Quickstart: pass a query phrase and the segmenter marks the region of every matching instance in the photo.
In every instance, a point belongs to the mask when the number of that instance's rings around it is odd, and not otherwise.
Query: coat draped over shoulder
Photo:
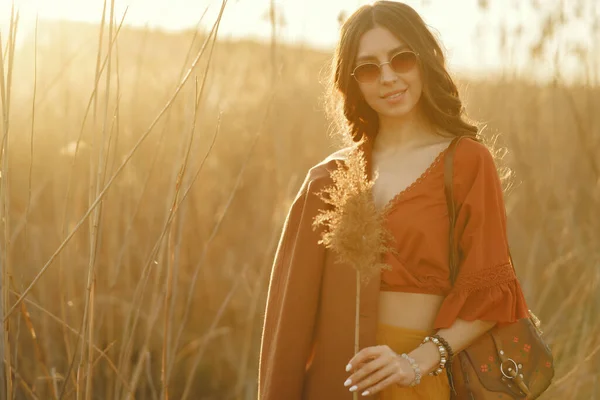
[[[352,395],[343,384],[348,375],[344,368],[354,354],[354,340],[356,273],[352,267],[335,262],[336,255],[319,243],[323,227],[312,230],[312,222],[319,210],[331,206],[320,200],[316,193],[333,183],[329,173],[337,167],[335,153],[310,169],[288,212],[277,248],[271,273],[261,341],[258,388],[258,399],[263,400],[335,400],[351,399]],[[376,344],[380,276],[376,273],[369,281],[361,285],[360,326],[359,347],[363,348]]]

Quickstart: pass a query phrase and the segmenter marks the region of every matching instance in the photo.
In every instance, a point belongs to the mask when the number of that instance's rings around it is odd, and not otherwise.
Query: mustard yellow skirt
[[[421,383],[413,387],[401,387],[397,385],[392,386],[380,392],[378,399],[381,400],[446,400],[450,399],[450,388],[447,375],[443,373],[437,376],[424,375],[421,379]],[[418,346],[426,336],[433,334],[433,332],[414,330],[383,324],[378,324],[377,343],[380,345],[386,345],[399,354],[408,353]]]

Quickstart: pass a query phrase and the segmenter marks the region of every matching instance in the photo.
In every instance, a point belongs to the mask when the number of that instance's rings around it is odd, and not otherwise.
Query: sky
[[[541,30],[541,16],[549,7],[555,7],[560,0],[537,0],[538,6],[534,8],[529,0],[406,0],[405,2],[417,10],[426,22],[440,38],[447,51],[450,70],[483,73],[500,70],[508,65],[521,69],[529,67],[528,44],[534,42]],[[343,10],[349,14],[358,7],[370,1],[364,0],[276,0],[276,9],[286,23],[278,31],[279,40],[304,43],[325,50],[332,49],[338,38],[338,13]],[[217,0],[115,0],[115,12],[119,20],[127,6],[126,24],[137,26],[148,26],[171,30],[195,27],[207,6],[206,25],[210,25],[216,16],[221,2]],[[36,15],[41,19],[64,19],[80,21],[98,22],[102,14],[103,0],[15,0],[15,5],[20,11],[20,34],[23,35],[33,27]],[[271,0],[229,0],[220,29],[220,37],[251,37],[268,40],[271,28],[265,16]],[[581,0],[590,6],[585,15],[589,22],[572,24],[556,42],[555,47],[564,48],[567,41],[575,41],[589,47],[594,45],[587,28],[594,18],[600,21],[600,0]],[[501,52],[499,46],[499,31],[503,24],[510,32],[520,25],[524,26],[522,39],[510,45],[510,51]],[[4,38],[10,13],[11,0],[0,0],[0,24]],[[563,71],[576,70],[581,66],[565,61],[562,65]],[[551,73],[551,65],[541,65],[536,72],[541,75]],[[477,5],[483,1],[489,4],[484,11]]]

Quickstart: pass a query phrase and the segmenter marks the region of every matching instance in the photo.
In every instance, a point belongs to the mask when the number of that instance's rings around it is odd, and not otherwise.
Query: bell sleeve
[[[458,274],[454,285],[442,303],[434,324],[434,329],[449,328],[457,318],[469,321],[478,320],[495,321],[499,326],[515,322],[519,319],[528,317],[528,308],[519,282],[511,265],[506,228],[506,214],[501,184],[493,158],[488,149],[482,144],[473,140],[464,140],[457,146],[454,162],[454,193],[457,204],[457,214],[454,243],[458,243]]]
[[[278,400],[282,399],[299,400],[302,396],[306,366],[311,350],[313,334],[318,306],[324,254],[325,248],[317,243],[320,238],[320,230],[311,229],[312,220],[323,203],[315,194],[321,184],[318,180],[312,180],[310,171],[288,212],[275,254],[271,272],[266,303],[259,359],[258,400]]]

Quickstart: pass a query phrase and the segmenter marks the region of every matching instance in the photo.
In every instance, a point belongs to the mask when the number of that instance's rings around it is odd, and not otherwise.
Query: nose
[[[382,83],[384,84],[391,83],[395,82],[398,78],[397,74],[394,72],[389,63],[386,63],[380,67],[381,69],[381,74],[380,78]]]

